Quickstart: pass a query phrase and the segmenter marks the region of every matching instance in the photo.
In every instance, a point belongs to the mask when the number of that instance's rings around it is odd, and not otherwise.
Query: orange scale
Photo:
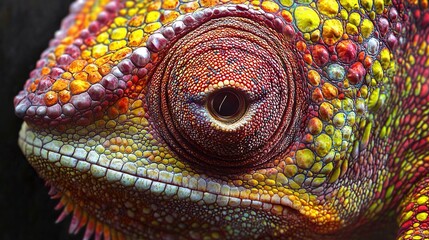
[[[302,52],[305,52],[307,48],[306,44],[304,43],[306,42],[300,41],[296,44],[298,50]]]
[[[315,102],[321,102],[323,99],[323,95],[321,90],[319,89],[321,88],[317,88],[313,91],[312,96],[312,100]]]
[[[69,80],[61,79],[57,79],[59,80],[56,80],[52,86],[52,90],[57,92],[62,90],[67,89],[67,88],[69,85]]]
[[[102,77],[100,73],[98,73],[98,71],[96,72],[92,72],[88,74],[88,78],[87,80],[92,84],[96,83],[100,81]]]
[[[137,27],[141,26],[144,20],[144,16],[142,15],[136,15],[138,16],[133,16],[129,22],[128,25],[131,27]]]
[[[150,3],[147,8],[147,12],[152,11],[159,10],[161,7],[161,1],[155,1],[151,3]]]
[[[264,1],[263,3],[262,1],[261,7],[264,11],[272,13],[277,12],[279,9],[279,5],[274,2],[268,1]]]
[[[289,21],[289,23],[293,21],[293,20],[292,16],[290,12],[286,10],[282,10],[281,14],[284,20],[285,19],[288,23]]]
[[[126,57],[126,56],[132,52],[132,49],[128,47],[124,48],[115,52],[112,56],[111,59],[113,61],[121,60]]]
[[[65,103],[69,102],[69,101],[71,97],[70,92],[67,90],[64,90],[60,91],[58,95],[59,95],[59,99],[61,103]]]
[[[109,53],[111,54],[107,54],[101,57],[94,61],[94,64],[97,66],[102,66],[104,64],[109,62],[113,54]]]
[[[55,56],[58,57],[59,57],[64,53],[66,46],[62,44],[61,44],[59,45],[58,45],[54,51]]]
[[[365,53],[366,52],[362,51],[358,54],[358,60],[361,62],[363,62],[365,58]]]
[[[308,75],[308,79],[311,85],[312,84],[314,86],[318,86],[320,84],[320,80],[321,80],[320,76],[316,71],[312,70],[310,71],[309,71]]]
[[[79,72],[73,75],[74,79],[85,80],[89,79],[88,78],[88,73],[84,72]]]
[[[368,68],[372,66],[372,62],[373,62],[371,57],[367,56],[364,61],[364,64],[365,68]]]
[[[74,60],[71,64],[70,62],[69,69],[68,69],[71,73],[75,73],[79,72],[86,66],[87,62],[86,60]]]
[[[179,10],[180,8],[180,12],[185,13],[191,13],[196,11],[199,7],[199,6],[198,2],[192,2],[188,3],[180,5]]]
[[[69,80],[72,78],[72,74],[69,72],[65,72],[62,74],[62,78]]]
[[[75,80],[70,83],[70,90],[73,95],[74,95],[87,91],[87,89],[92,85],[86,81],[82,80]]]
[[[29,85],[31,86],[29,86],[27,91],[30,92],[35,92],[37,88],[38,84],[37,84],[34,82]]]
[[[178,6],[179,2],[178,0],[167,0],[163,2],[162,7],[164,9],[174,9]],[[212,2],[217,2],[217,0],[202,0],[202,6],[203,5],[204,5],[203,3],[209,3],[205,6],[214,6],[210,4]]]
[[[168,10],[166,11],[162,13],[161,12],[160,22],[164,24],[169,23],[175,20],[175,19],[181,14],[175,11],[168,11]]]
[[[44,75],[48,75],[51,71],[51,69],[47,67],[43,67],[41,70],[41,74]]]
[[[128,100],[130,100],[126,97],[122,97],[124,98],[119,99],[115,105],[116,105],[118,110],[120,114],[123,114],[127,112],[128,108]]]
[[[111,68],[110,64],[106,64],[108,63],[101,65],[99,69],[98,68],[99,73],[103,76],[107,75],[109,72],[110,74]]]
[[[110,119],[114,119],[119,115],[119,111],[118,110],[115,106],[112,106],[107,109],[107,114]]]
[[[47,106],[51,106],[57,103],[58,101],[58,96],[56,92],[52,91],[48,91],[45,95],[44,97],[44,101]]]
[[[303,58],[306,63],[310,65],[313,63],[312,57],[311,54],[305,54]]]

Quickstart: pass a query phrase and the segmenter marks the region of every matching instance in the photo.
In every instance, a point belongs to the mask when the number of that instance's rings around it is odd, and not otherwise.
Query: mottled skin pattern
[[[343,239],[371,237],[406,239],[429,239],[429,136],[428,132],[429,100],[429,13],[427,0],[414,1],[380,0],[283,0],[277,1],[211,0],[117,1],[89,0],[76,2],[24,87],[15,99],[16,114],[24,120],[18,143],[32,165],[51,188],[51,196],[61,199],[57,209],[64,208],[59,220],[71,213],[73,217],[69,233],[75,233],[86,225],[85,237],[162,239]],[[226,90],[238,95],[242,103],[240,115],[233,119],[224,119],[214,114],[210,99]]]

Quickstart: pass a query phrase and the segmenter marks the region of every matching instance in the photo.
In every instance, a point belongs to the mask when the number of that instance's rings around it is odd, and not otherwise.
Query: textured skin
[[[429,145],[428,141],[429,71],[429,13],[427,1],[351,0],[245,1],[241,0],[159,1],[93,1],[76,2],[24,87],[15,99],[15,113],[24,119],[18,143],[32,165],[51,187],[52,196],[61,200],[57,208],[64,208],[59,220],[72,213],[71,234],[86,226],[85,237],[125,238],[206,239],[228,238],[233,239],[344,239],[382,236],[400,239],[429,239]],[[239,90],[249,99],[248,108],[243,117],[232,124],[213,118],[204,105],[211,93],[224,88]]]

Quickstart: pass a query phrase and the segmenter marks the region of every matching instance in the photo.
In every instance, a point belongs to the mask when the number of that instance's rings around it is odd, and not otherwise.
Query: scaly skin
[[[428,141],[429,71],[429,13],[427,1],[340,0],[254,1],[235,0],[159,1],[117,1],[89,0],[76,2],[24,87],[15,99],[16,114],[24,119],[18,142],[31,164],[52,188],[51,195],[61,198],[59,208],[64,207],[60,220],[70,213],[74,216],[69,230],[73,234],[86,225],[86,239],[93,234],[107,238],[240,239],[343,239],[396,235],[397,239],[429,239],[429,145]],[[242,103],[240,116],[232,120],[217,116],[210,104],[215,95],[226,89],[236,94]]]

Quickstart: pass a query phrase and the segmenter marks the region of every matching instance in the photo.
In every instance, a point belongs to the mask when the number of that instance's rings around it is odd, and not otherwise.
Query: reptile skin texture
[[[50,188],[50,196],[60,200],[57,208],[62,210],[59,221],[71,214],[70,234],[85,230],[84,239],[256,239],[429,239],[429,0],[252,0],[175,0],[135,1],[77,0],[31,73],[23,89],[14,99],[16,115],[24,120],[19,136],[19,145],[30,163]]]

